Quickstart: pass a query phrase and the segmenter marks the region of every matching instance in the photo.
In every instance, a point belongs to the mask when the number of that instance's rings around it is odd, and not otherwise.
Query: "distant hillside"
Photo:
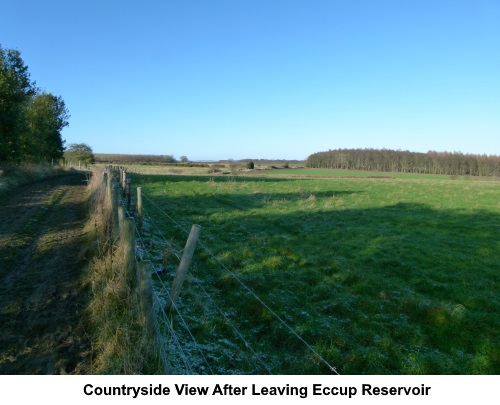
[[[338,149],[311,154],[306,161],[306,166],[312,168],[322,168],[392,172],[419,173],[454,175],[489,176],[500,176],[500,156],[492,155],[476,155],[470,154],[430,151],[426,153],[383,149]]]

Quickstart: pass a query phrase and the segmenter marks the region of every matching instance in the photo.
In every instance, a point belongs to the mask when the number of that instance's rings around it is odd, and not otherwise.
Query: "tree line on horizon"
[[[99,163],[122,164],[149,164],[168,165],[173,164],[190,165],[206,167],[209,163],[216,164],[239,164],[246,165],[251,162],[262,165],[267,164],[282,164],[283,167],[287,167],[291,164],[298,164],[304,161],[279,159],[252,159],[248,158],[235,160],[236,159],[227,159],[208,161],[200,161],[194,162],[189,160],[186,156],[181,156],[178,160],[172,155],[130,154],[120,154],[98,153],[94,153],[95,162]],[[69,153],[66,151],[65,156]]]
[[[156,155],[134,154],[120,154],[98,153],[94,153],[95,161],[98,163],[125,164],[169,164],[178,163],[178,159],[175,159],[173,155]],[[189,160],[183,156],[182,162],[184,163]]]
[[[29,71],[18,50],[3,48],[0,44],[0,163],[49,163],[53,160],[58,160],[63,157],[64,149],[64,141],[61,135],[62,128],[68,126],[69,113],[62,98],[37,87],[35,82],[31,80]]]
[[[341,169],[386,172],[395,172],[452,175],[489,176],[500,176],[500,156],[494,155],[485,155],[465,154],[458,152],[442,152],[430,151],[426,153],[384,149],[336,149],[323,152],[318,152],[310,155],[306,161],[306,167],[313,168]]]

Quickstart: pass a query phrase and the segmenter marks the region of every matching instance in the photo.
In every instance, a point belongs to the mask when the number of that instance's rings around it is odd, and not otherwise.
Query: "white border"
[[[213,403],[224,404],[268,404],[274,404],[280,400],[284,404],[330,404],[334,403],[365,404],[438,404],[457,403],[500,404],[498,389],[500,385],[500,376],[0,376],[1,401],[5,404],[31,403],[36,404],[66,405],[81,404],[121,404],[125,403],[178,404],[184,405]],[[84,387],[89,384],[94,387],[156,387],[160,385],[170,388],[170,395],[139,395],[136,399],[131,395],[100,396],[84,394]],[[373,387],[419,387],[423,385],[430,388],[427,395],[362,395],[363,384],[369,384]],[[263,387],[286,387],[287,383],[291,387],[307,387],[307,397],[303,398],[296,395],[262,395]],[[350,398],[343,395],[326,395],[316,396],[312,395],[314,383],[328,388],[339,387],[355,389],[357,394]],[[212,395],[217,383],[222,387],[227,384],[233,387],[247,387],[245,395]],[[208,395],[177,395],[175,384],[179,386],[186,384],[197,391],[198,387],[208,387]],[[256,394],[251,394],[254,383]]]

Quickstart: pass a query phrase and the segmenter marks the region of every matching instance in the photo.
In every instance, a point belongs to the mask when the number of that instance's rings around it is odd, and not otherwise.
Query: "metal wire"
[[[158,226],[155,221],[154,222],[143,207],[143,214],[148,220],[148,222],[153,224],[156,229],[161,237],[164,241],[166,245],[168,245],[171,250],[172,248],[172,253],[180,260],[179,254],[173,248],[173,246],[171,242],[166,239],[161,230]]]
[[[210,365],[204,355],[200,347],[188,326],[185,321],[178,308],[178,307],[167,292],[167,296],[170,301],[171,302],[173,307],[176,311],[182,322],[185,328],[191,337],[202,358],[212,374],[214,374],[214,373]]]
[[[281,324],[301,342],[322,362],[335,374],[339,375],[335,367],[331,365],[310,345],[297,333],[274,311],[259,297],[242,281],[238,278],[234,272],[229,269],[211,252],[209,248],[200,241],[199,244],[212,259],[213,259],[225,270],[249,293],[277,319],[279,320]],[[185,229],[174,219],[148,197],[143,192],[142,196],[161,212],[178,227],[187,234],[190,233]]]
[[[236,274],[226,267],[206,246],[200,242],[200,246],[216,261],[248,292],[275,317],[300,341],[328,367],[332,371],[336,374],[339,375],[336,369],[332,366],[318,353],[298,334],[275,312],[259,297],[242,281],[236,276]]]
[[[201,282],[189,271],[188,272],[193,278],[198,286],[217,309],[227,322],[232,328],[235,333],[243,342],[245,346],[251,351],[253,355],[269,373],[269,374],[273,374],[269,367],[263,361],[260,355],[256,352],[238,329],[231,320],[227,317],[222,309],[218,306],[216,302],[213,298],[203,286]],[[167,240],[159,228],[149,215],[148,216],[143,208],[143,214],[148,217],[148,222],[153,224],[157,230],[159,234],[167,245],[172,248],[172,244]],[[163,285],[163,281],[159,278],[160,281]],[[178,258],[178,255],[174,252]]]
[[[157,275],[157,277],[167,295],[168,299],[172,302],[173,306],[182,322],[184,327],[192,339],[196,348],[197,348],[200,354],[211,373],[214,374],[212,369],[210,365],[206,359],[198,343],[192,333],[184,318],[180,312],[177,306],[173,301],[168,293],[167,288],[162,279]],[[142,236],[134,221],[135,233],[142,244],[144,248],[144,251],[146,251]],[[170,324],[167,320],[167,325],[171,326]]]
[[[245,345],[252,353],[258,360],[262,365],[271,375],[273,374],[271,370],[261,358],[261,356],[257,353],[255,351],[252,347],[237,328],[225,314],[221,308],[217,304],[215,301],[202,285],[200,281],[197,279],[189,272],[198,285],[200,287],[207,297],[218,310],[220,313],[233,329],[237,336],[242,340]]]
[[[195,374],[188,361],[181,344],[173,327],[166,317],[166,315],[162,312],[164,311],[160,311],[160,314],[162,314],[164,319],[164,322],[172,336],[175,344],[178,347],[181,354],[181,358],[183,361],[186,367],[190,372],[190,374]],[[157,295],[156,299],[157,299],[159,303],[159,296]],[[154,291],[153,292],[154,294],[158,294]]]

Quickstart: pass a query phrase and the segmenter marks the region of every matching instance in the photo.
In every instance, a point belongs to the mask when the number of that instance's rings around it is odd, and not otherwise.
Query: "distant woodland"
[[[95,162],[100,163],[125,164],[168,164],[177,163],[177,160],[171,155],[146,155],[136,154],[138,155],[130,154],[112,154],[94,153]]]
[[[487,176],[500,176],[500,156],[492,155],[480,155],[430,151],[426,153],[383,149],[337,149],[311,154],[306,161],[306,166],[312,168],[320,168],[377,171],[382,172],[398,172],[454,175]]]
[[[302,161],[292,160],[287,160],[253,159],[247,159],[235,160],[231,159],[207,162],[192,162],[185,156],[181,156],[178,161],[173,155],[169,155],[119,154],[112,154],[94,153],[95,162],[100,163],[123,164],[159,165],[168,165],[201,166],[203,167],[208,166],[208,163],[233,164],[246,164],[253,161],[256,165],[274,164],[286,167],[290,164],[295,164],[303,163]]]

